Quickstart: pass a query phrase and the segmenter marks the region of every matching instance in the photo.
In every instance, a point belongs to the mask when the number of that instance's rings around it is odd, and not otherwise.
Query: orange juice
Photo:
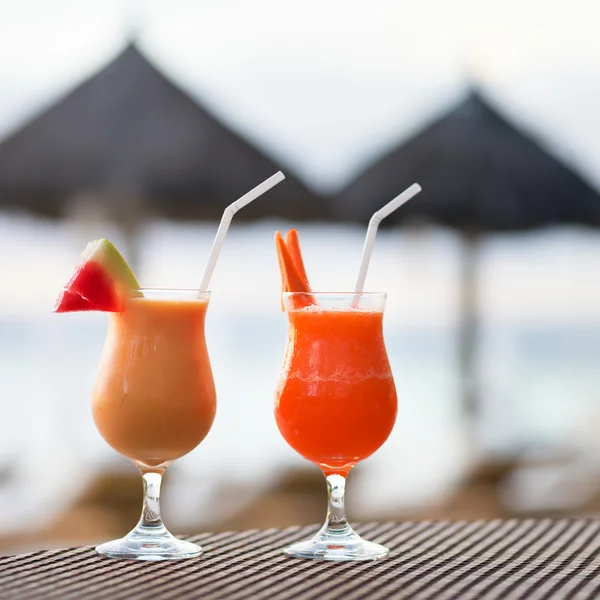
[[[108,332],[93,392],[92,407],[93,417],[98,430],[107,443],[120,453],[142,465],[155,466],[170,462],[193,450],[206,436],[214,420],[216,409],[215,388],[205,340],[204,327],[208,300],[199,298],[172,299],[157,297],[129,298],[123,312],[110,314]]]
[[[383,339],[383,310],[359,309],[332,309],[313,306],[299,309],[288,308],[289,327],[286,355],[276,394],[275,413],[278,428],[289,445],[304,457],[320,466],[325,473],[346,473],[359,461],[371,455],[385,442],[392,430],[397,414],[396,391]]]

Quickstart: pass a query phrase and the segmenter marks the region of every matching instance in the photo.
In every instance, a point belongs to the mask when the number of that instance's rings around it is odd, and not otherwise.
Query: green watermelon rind
[[[90,261],[94,262],[103,268],[113,281],[135,292],[140,288],[138,281],[126,261],[116,247],[110,241],[105,238],[101,238],[88,243],[81,257],[80,262],[82,263]]]

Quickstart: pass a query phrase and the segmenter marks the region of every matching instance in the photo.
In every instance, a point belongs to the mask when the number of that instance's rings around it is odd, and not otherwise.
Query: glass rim
[[[136,295],[137,292],[142,293],[142,297],[148,297],[144,295],[148,293],[152,295],[160,296],[179,295],[186,296],[190,299],[209,299],[212,293],[210,290],[200,291],[199,289],[189,288],[169,288],[147,287],[141,287],[132,290],[132,294],[128,297],[132,298],[141,297]]]
[[[387,292],[354,292],[356,291],[343,292],[312,291],[314,292],[282,292],[282,297],[301,296],[321,296],[338,297],[340,298],[353,296],[370,297],[387,297]]]

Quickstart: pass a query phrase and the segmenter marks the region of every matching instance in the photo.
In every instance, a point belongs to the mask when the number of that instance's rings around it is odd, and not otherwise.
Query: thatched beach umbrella
[[[550,154],[539,144],[512,125],[476,91],[472,93],[453,110],[378,161],[341,192],[334,202],[340,216],[366,223],[373,211],[415,181],[422,185],[423,193],[413,202],[387,219],[386,224],[406,222],[417,217],[456,228],[463,234],[466,246],[463,268],[460,346],[461,366],[464,385],[463,397],[465,413],[472,415],[476,410],[478,397],[474,366],[476,337],[476,248],[480,234],[485,232],[522,230],[567,223],[600,226],[600,196],[584,179]]]
[[[116,59],[0,144],[0,206],[12,206],[58,217],[74,196],[89,193],[101,198],[106,210],[118,221],[138,219],[142,211],[146,210],[175,218],[213,219],[219,217],[225,206],[282,167],[255,146],[222,123],[151,64],[135,45],[131,43]],[[287,179],[239,215],[245,218],[276,216],[293,219],[304,219],[322,215],[328,207],[285,169]]]

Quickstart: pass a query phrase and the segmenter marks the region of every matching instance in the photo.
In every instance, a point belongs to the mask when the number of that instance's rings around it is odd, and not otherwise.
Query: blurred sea
[[[0,533],[34,530],[50,520],[83,490],[97,471],[104,468],[130,469],[129,462],[110,449],[95,431],[89,408],[89,396],[105,333],[106,317],[101,314],[53,315],[52,305],[88,239],[105,236],[122,245],[120,231],[97,223],[54,222],[0,215],[1,290],[0,299],[0,398],[3,408],[0,431],[0,493]],[[482,390],[482,417],[477,431],[485,450],[499,453],[539,447],[565,447],[597,452],[600,415],[600,235],[584,229],[567,228],[528,234],[485,237],[479,250],[480,351],[478,359]],[[473,455],[460,418],[456,341],[459,273],[464,250],[459,237],[448,230],[381,230],[366,287],[389,292],[385,321],[386,342],[399,395],[399,418],[391,438],[377,454],[357,468],[362,472],[352,487],[351,502],[357,512],[372,519],[398,508],[423,504],[453,489]],[[281,440],[272,416],[272,398],[285,343],[286,321],[279,309],[279,276],[273,242],[274,228],[287,229],[289,223],[265,222],[231,228],[212,283],[213,295],[207,321],[207,337],[218,393],[218,415],[212,431],[200,447],[174,465],[164,503],[170,526],[184,529],[192,510],[194,522],[211,519],[217,491],[227,484],[242,485],[247,491],[218,509],[233,512],[289,470],[306,464]],[[198,284],[216,228],[216,224],[176,224],[153,220],[143,227],[138,278],[146,287],[193,287]],[[352,289],[365,234],[363,228],[317,224],[298,227],[313,289],[342,291]]]

